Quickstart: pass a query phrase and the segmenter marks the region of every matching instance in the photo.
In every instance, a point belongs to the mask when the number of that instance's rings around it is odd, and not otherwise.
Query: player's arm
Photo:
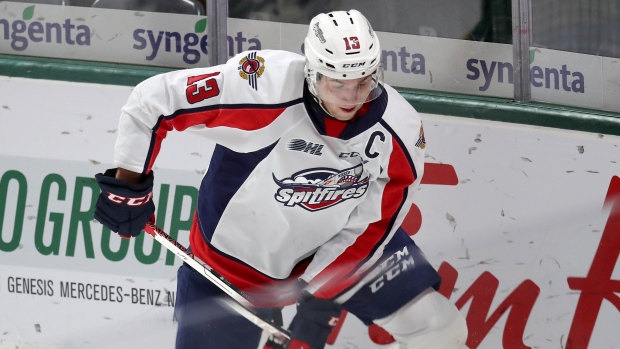
[[[120,171],[107,172],[96,178],[111,182],[109,190],[114,194],[138,195],[145,188],[123,188],[127,183],[123,179],[148,181],[152,176],[152,169],[168,132],[173,130],[182,131],[191,129],[219,144],[238,152],[251,152],[272,144],[281,134],[283,128],[289,127],[297,121],[294,114],[283,113],[290,105],[301,103],[300,90],[304,85],[299,83],[292,88],[283,89],[297,78],[303,61],[296,54],[273,51],[261,53],[260,62],[269,62],[269,68],[264,71],[260,89],[253,88],[239,73],[239,64],[255,53],[241,53],[223,65],[205,68],[185,69],[157,75],[146,80],[135,87],[122,111],[118,129],[118,137],[115,145],[114,160]],[[108,202],[111,213],[119,218],[111,218],[105,224],[112,229],[118,229],[119,224],[114,224],[113,220],[133,219],[122,215],[125,210],[124,206]],[[136,222],[132,227],[131,235],[141,233],[132,229]],[[132,174],[125,173],[122,169],[136,173]],[[101,200],[115,197],[105,196]],[[282,92],[274,95],[273,90]],[[134,191],[127,194],[126,189]],[[277,119],[284,114],[283,120]]]
[[[316,298],[308,292],[302,292],[298,299],[296,306],[298,310],[289,327],[291,337],[290,341],[284,342],[276,337],[272,336],[268,339],[263,349],[322,349],[325,345],[333,327],[337,325],[342,310],[342,306],[330,300]]]
[[[182,117],[174,121],[175,115],[184,113],[178,111],[189,108],[189,100],[198,104],[197,98],[209,83],[192,81],[192,76],[218,76],[220,67],[214,67],[206,72],[200,69],[178,71],[159,75],[146,80],[136,87],[122,110],[115,149],[115,162],[118,167],[107,170],[95,176],[101,191],[96,204],[94,218],[123,237],[138,236],[147,222],[153,221],[155,208],[152,198],[154,175],[151,169],[166,133],[173,128],[183,130],[201,121]],[[188,98],[188,83],[195,88],[195,93]]]
[[[303,102],[300,97],[304,80],[299,81],[303,61],[295,54],[278,51],[261,52],[260,56],[249,52],[240,53],[223,65],[205,68],[185,69],[155,76],[137,85],[123,109],[118,130],[118,138],[115,148],[115,162],[118,167],[145,174],[150,171],[166,136],[172,130],[181,131],[189,129],[236,152],[252,152],[272,144],[282,133],[282,129],[292,126],[298,121],[298,116],[285,113],[289,106]],[[256,61],[262,68],[258,87],[254,88],[239,72],[239,65],[252,55],[261,59]]]
[[[134,172],[147,174],[152,168],[167,135],[172,130],[181,131],[204,124],[208,114],[199,111],[212,105],[216,109],[221,100],[223,81],[223,65],[208,68],[188,69],[161,74],[150,78],[136,86],[122,110],[118,130],[118,136],[115,148],[115,162],[117,166]]]

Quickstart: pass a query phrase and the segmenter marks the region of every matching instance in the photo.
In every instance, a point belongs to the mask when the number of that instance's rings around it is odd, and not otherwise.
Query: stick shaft
[[[247,294],[241,291],[220,275],[186,248],[165,232],[154,224],[147,223],[143,230],[169,250],[179,257],[186,263],[218,287],[233,299],[231,300],[223,301],[224,304],[270,334],[285,338],[290,340],[290,335],[288,331],[277,325],[264,319],[253,311],[247,308],[252,308],[251,297]]]

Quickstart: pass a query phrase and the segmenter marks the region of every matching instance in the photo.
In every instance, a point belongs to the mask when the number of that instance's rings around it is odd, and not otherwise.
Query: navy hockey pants
[[[215,299],[219,297],[230,297],[203,276],[184,263],[179,269],[177,275],[177,291],[175,307],[175,317],[178,321],[178,326],[176,338],[176,349],[256,349],[260,340],[262,330],[258,327],[243,317],[221,306]],[[265,319],[273,319],[274,309],[262,309],[258,311]]]
[[[248,320],[220,306],[214,297],[229,297],[204,277],[184,263],[178,270],[177,291],[175,315],[178,320],[178,326],[176,342],[176,349],[257,349],[262,330]],[[401,227],[395,234],[391,241],[386,245],[382,259],[376,265],[378,275],[342,305],[349,312],[369,326],[374,319],[386,317],[430,287],[438,288],[441,280],[439,275],[426,259],[423,253]],[[261,314],[267,319],[273,319],[275,309],[262,309]]]

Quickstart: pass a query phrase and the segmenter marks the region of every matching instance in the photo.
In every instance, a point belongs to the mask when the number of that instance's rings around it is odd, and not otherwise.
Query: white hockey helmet
[[[378,83],[383,81],[383,73],[381,65],[381,50],[378,38],[367,19],[358,10],[349,10],[319,14],[311,20],[308,32],[304,42],[304,51],[306,59],[305,74],[310,92],[320,100],[340,104],[360,104],[376,98],[382,93]],[[330,80],[332,84],[328,85],[325,80]],[[325,76],[331,79],[321,79]]]

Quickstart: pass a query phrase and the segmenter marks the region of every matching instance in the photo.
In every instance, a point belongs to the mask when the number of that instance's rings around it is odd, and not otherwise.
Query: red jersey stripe
[[[281,280],[271,278],[244,264],[228,257],[211,248],[205,241],[200,231],[197,217],[195,214],[190,232],[190,245],[193,253],[227,280],[244,292],[253,296],[252,302],[255,306],[262,307],[280,307],[296,303],[298,289],[295,289],[298,279],[303,273],[310,262],[310,260],[303,261],[294,268],[291,274],[288,278]]]
[[[271,109],[267,108],[223,108],[220,105],[218,108],[206,110],[185,112],[174,115],[170,117],[161,116],[158,123],[153,130],[153,137],[146,164],[145,173],[149,173],[161,148],[161,144],[165,138],[168,132],[174,129],[182,131],[192,126],[203,125],[208,128],[221,127],[226,127],[238,129],[246,131],[254,131],[265,127],[272,123],[287,107],[280,107]]]
[[[384,239],[391,226],[393,217],[398,213],[406,194],[406,188],[415,181],[414,171],[411,167],[405,151],[394,137],[392,140],[393,150],[390,156],[390,162],[387,170],[390,180],[384,188],[381,205],[381,219],[369,225],[353,244],[346,249],[339,257],[313,279],[309,284],[317,284],[326,283],[313,294],[318,298],[331,299],[352,286],[359,281],[360,277],[351,275],[358,265],[370,257],[377,247]]]

